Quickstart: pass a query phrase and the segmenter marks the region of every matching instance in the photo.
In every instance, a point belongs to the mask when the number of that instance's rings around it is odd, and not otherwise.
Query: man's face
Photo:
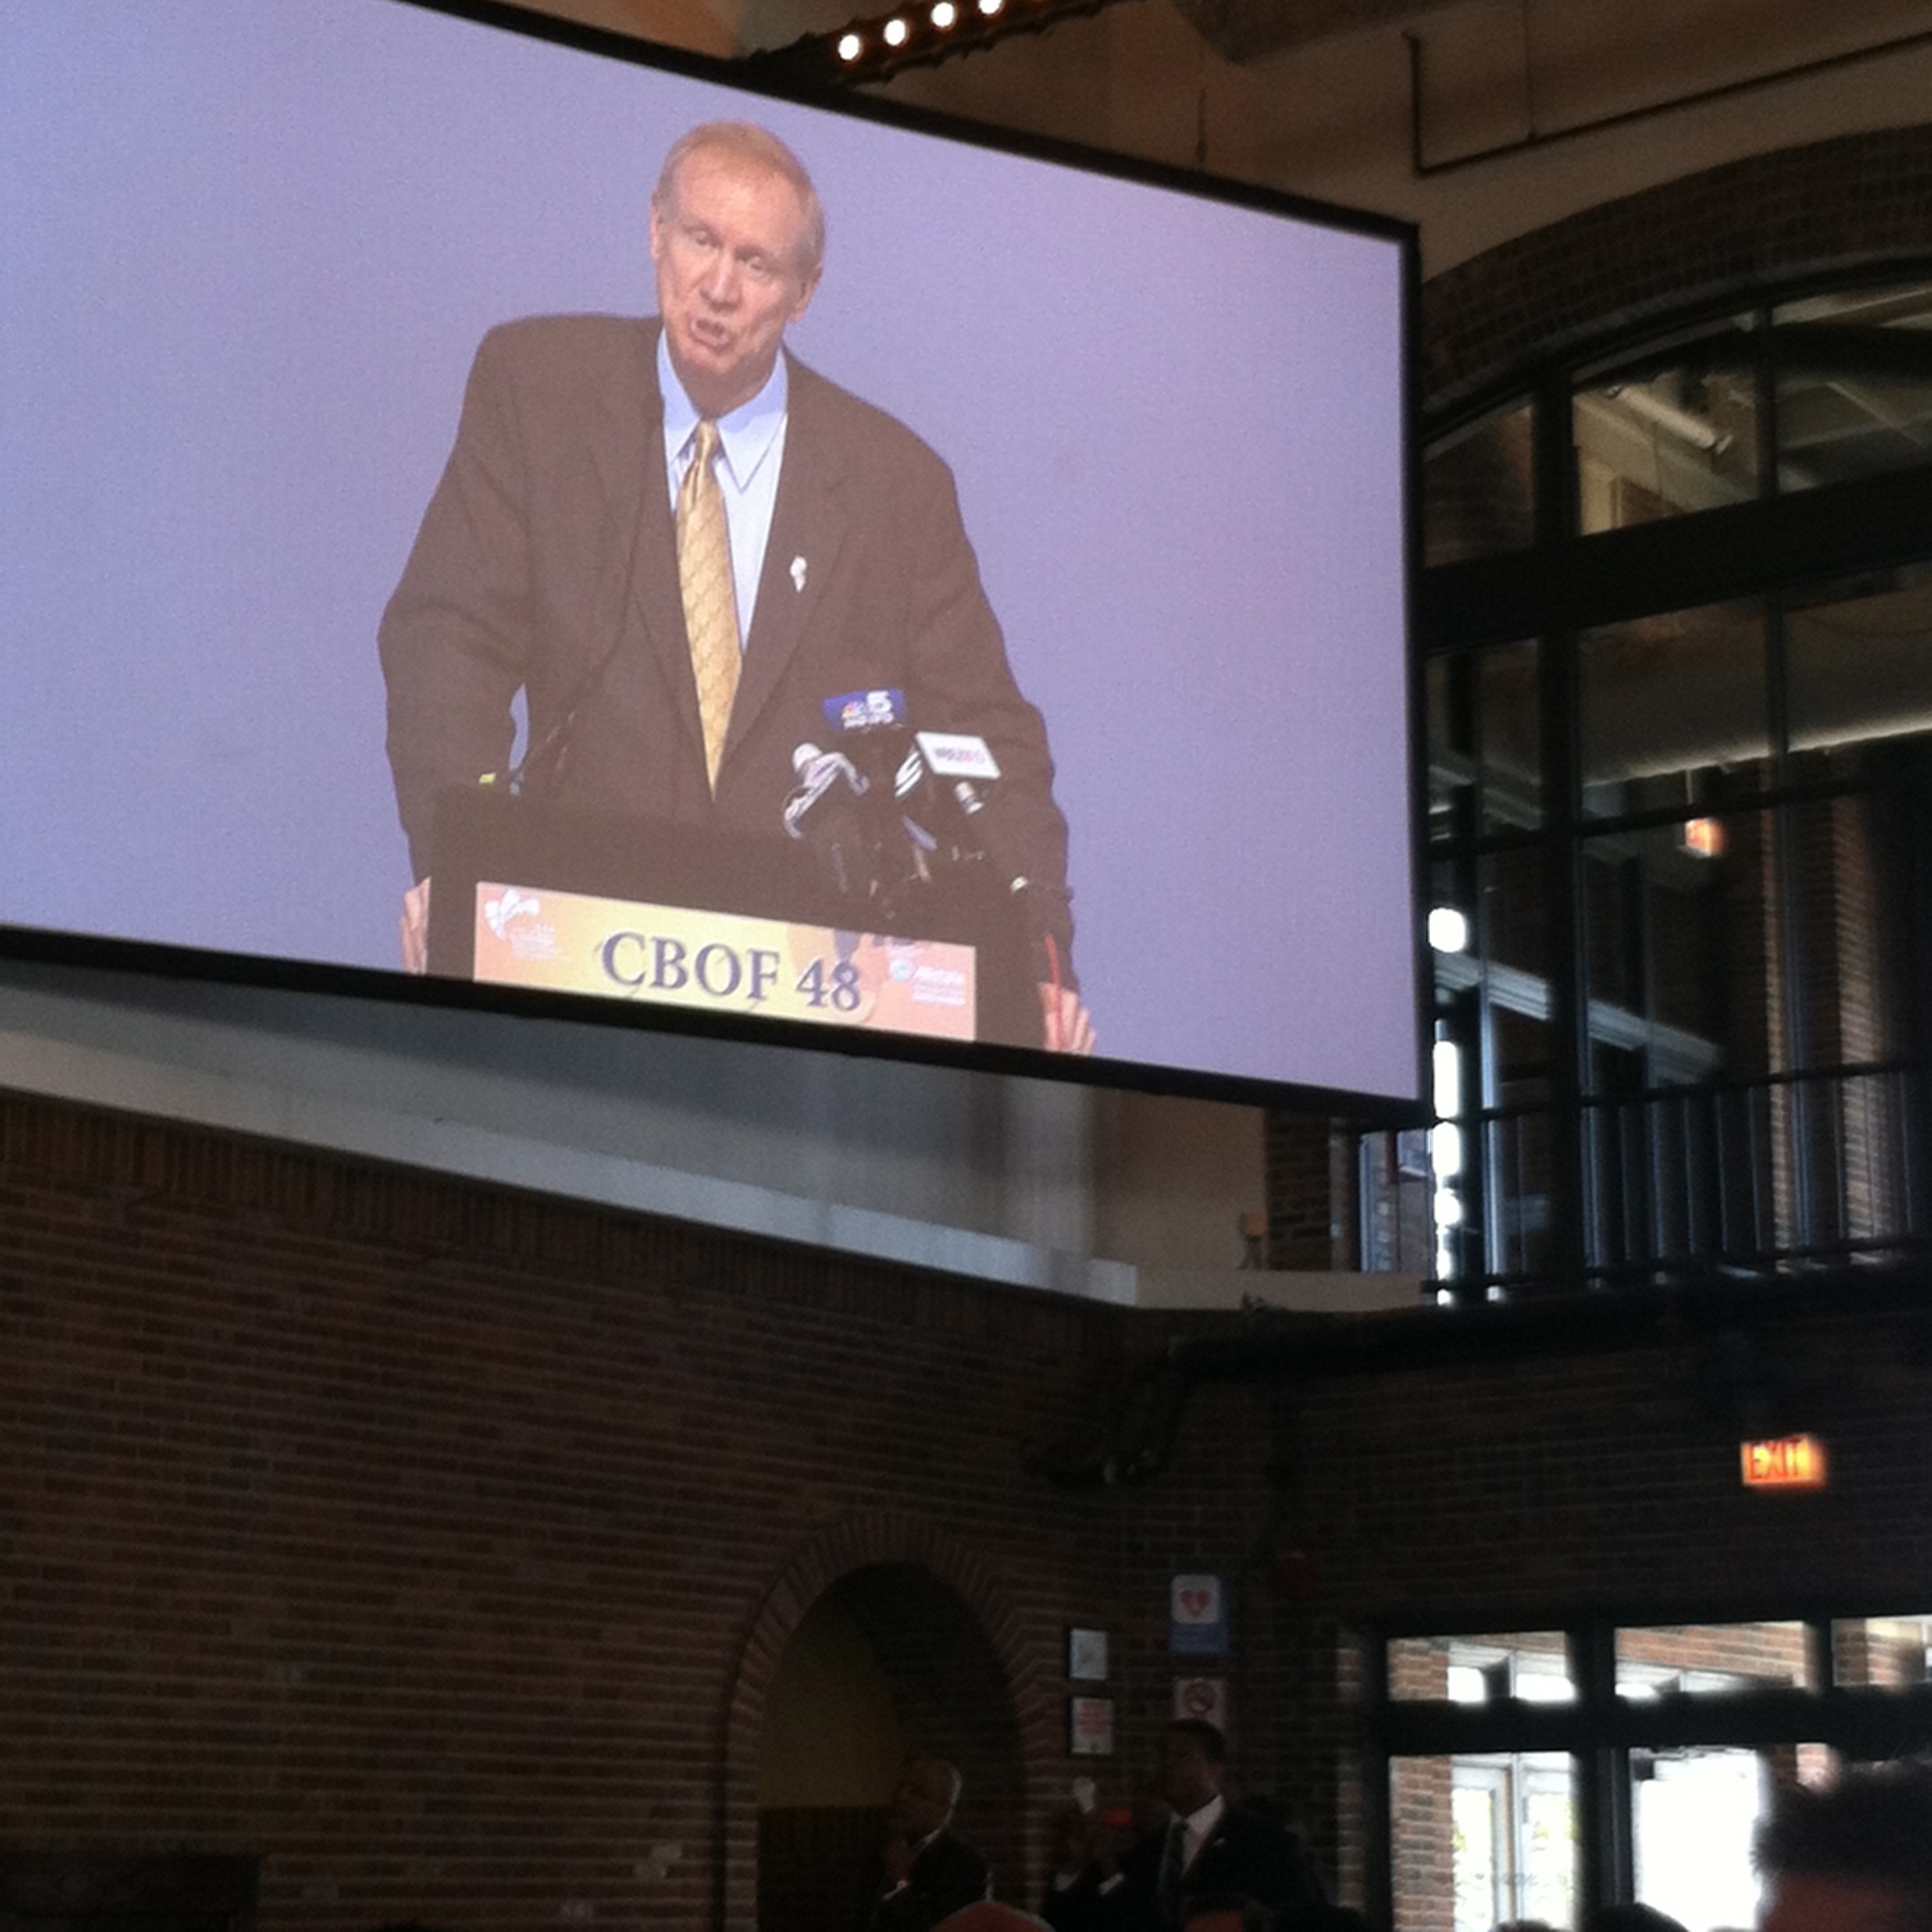
[[[952,1799],[950,1776],[944,1766],[931,1761],[917,1761],[907,1765],[902,1773],[890,1807],[893,1823],[907,1839],[917,1842],[942,1828],[950,1814]]]
[[[1774,1883],[1760,1916],[1758,1932],[1912,1932],[1924,1923],[1923,1905],[1904,1889],[1884,1883],[1792,1872]]]
[[[1174,1734],[1164,1740],[1160,1783],[1162,1794],[1180,1815],[1185,1817],[1205,1805],[1219,1792],[1221,1781],[1220,1768],[1211,1761],[1200,1740],[1185,1734]]]
[[[804,313],[816,284],[816,270],[807,276],[800,263],[806,231],[805,211],[791,182],[761,163],[724,148],[700,148],[683,162],[668,196],[653,197],[651,245],[669,354],[686,391],[705,417],[724,416],[756,394],[771,373],[785,328]]]

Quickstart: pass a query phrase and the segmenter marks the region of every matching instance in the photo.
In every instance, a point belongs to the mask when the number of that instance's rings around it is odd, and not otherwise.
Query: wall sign
[[[1079,1695],[1069,1698],[1069,1752],[1073,1755],[1111,1755],[1114,1750],[1114,1700],[1108,1697]]]
[[[1746,1488],[1822,1490],[1828,1484],[1828,1461],[1824,1444],[1815,1437],[1803,1434],[1782,1438],[1747,1441],[1740,1444],[1741,1480]]]
[[[1229,1651],[1229,1632],[1227,1593],[1224,1578],[1213,1574],[1185,1574],[1172,1577],[1170,1591],[1170,1651],[1175,1656],[1224,1657]]]
[[[1177,1719],[1206,1720],[1226,1734],[1229,1727],[1227,1681],[1217,1677],[1175,1678],[1173,1685],[1172,1715]]]
[[[1068,1656],[1067,1675],[1071,1681],[1092,1683],[1105,1682],[1109,1674],[1109,1634],[1105,1630],[1075,1627],[1068,1631]]]

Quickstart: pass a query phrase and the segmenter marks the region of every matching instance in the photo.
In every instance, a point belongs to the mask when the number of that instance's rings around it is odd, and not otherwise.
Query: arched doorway
[[[867,1565],[838,1578],[810,1605],[785,1646],[766,1699],[758,1759],[758,1932],[862,1932],[875,1886],[886,1808],[899,1766],[908,1755],[942,1755],[959,1765],[965,1782],[955,1827],[989,1859],[1000,1894],[1011,1897],[1020,1889],[1025,1781],[1015,1699],[998,1656],[968,1604],[923,1564],[895,1562]]]

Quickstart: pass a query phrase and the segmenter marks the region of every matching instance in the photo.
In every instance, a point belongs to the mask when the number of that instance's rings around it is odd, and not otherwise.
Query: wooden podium
[[[1043,1045],[1035,941],[1024,927],[1019,906],[986,864],[967,859],[886,894],[841,894],[805,843],[549,804],[480,788],[447,794],[439,805],[428,940],[428,971],[447,977],[680,1007],[726,1017],[762,1017],[1035,1049]]]

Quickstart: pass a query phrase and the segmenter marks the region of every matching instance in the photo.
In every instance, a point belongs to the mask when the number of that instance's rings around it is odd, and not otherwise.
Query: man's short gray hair
[[[662,205],[676,203],[677,178],[684,164],[700,151],[723,152],[766,168],[784,178],[799,198],[804,226],[798,269],[805,282],[814,281],[822,265],[827,231],[822,206],[809,174],[793,152],[768,130],[748,122],[714,122],[695,127],[680,138],[668,153],[658,182],[655,199]]]

